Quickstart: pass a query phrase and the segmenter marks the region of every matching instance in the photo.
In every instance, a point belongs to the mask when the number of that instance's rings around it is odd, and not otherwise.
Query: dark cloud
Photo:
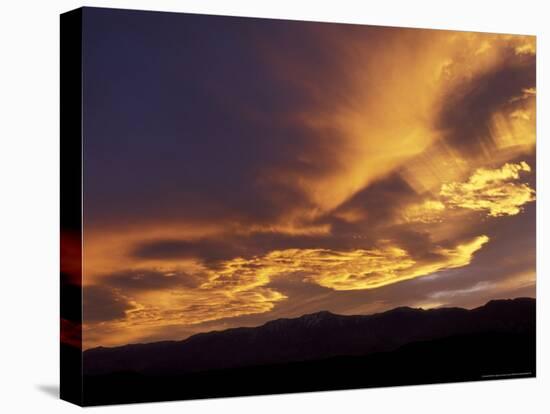
[[[190,274],[180,271],[163,272],[155,270],[128,270],[111,274],[104,277],[103,282],[106,285],[118,289],[123,293],[142,291],[183,288],[194,288],[204,281],[198,273]]]
[[[516,54],[514,47],[506,48],[502,63],[490,70],[479,74],[470,79],[466,78],[450,91],[445,97],[443,106],[437,122],[437,127],[442,129],[446,135],[445,139],[448,144],[464,153],[471,155],[484,151],[488,148],[495,149],[490,122],[493,114],[504,109],[511,107],[513,99],[522,95],[524,89],[536,87],[536,56],[531,54]]]
[[[330,147],[320,142],[331,142],[330,135],[325,139],[292,119],[298,109],[308,105],[309,95],[274,76],[261,52],[267,43],[276,50],[296,49],[294,36],[284,35],[287,26],[304,41],[308,30],[296,23],[260,24],[253,20],[197,16],[133,15],[130,30],[123,15],[90,9],[85,17],[91,22],[83,27],[103,27],[99,30],[86,31],[87,45],[84,58],[88,74],[84,79],[86,135],[94,138],[84,141],[84,154],[87,171],[95,171],[84,175],[88,224],[98,226],[116,220],[131,223],[139,218],[140,223],[159,219],[212,220],[220,217],[247,222],[270,222],[291,209],[309,204],[291,177],[320,177],[335,166]],[[315,65],[314,52],[331,56],[317,44],[311,48],[300,47],[296,59],[311,69]],[[289,178],[271,179],[274,172],[287,174]]]
[[[112,343],[138,340],[175,338],[210,329],[259,324],[268,320],[324,310],[340,313],[369,313],[402,305],[419,306],[439,301],[448,305],[475,306],[494,295],[530,292],[531,287],[509,283],[509,279],[533,269],[535,208],[533,203],[513,217],[488,218],[486,214],[440,205],[444,220],[407,220],[406,209],[437,198],[443,183],[465,183],[478,168],[500,169],[505,162],[527,162],[534,171],[536,166],[529,132],[499,146],[492,121],[495,113],[504,118],[504,133],[529,126],[535,90],[530,90],[527,98],[515,99],[535,84],[535,59],[524,39],[480,34],[176,14],[86,10],[84,29],[84,230],[87,270],[84,292],[84,320],[94,326],[90,334],[99,345],[106,337]],[[452,61],[453,79],[440,80],[438,70]],[[387,284],[357,285],[364,278],[387,279]],[[524,104],[526,110],[515,118],[507,116]],[[481,236],[483,241],[474,249],[467,244]],[[524,179],[534,188],[534,173]],[[349,285],[336,283],[343,275]],[[399,272],[414,279],[398,279]],[[482,151],[490,156],[480,161]],[[427,212],[419,207],[417,217]]]
[[[207,262],[214,262],[239,256],[247,253],[247,249],[245,245],[234,240],[212,240],[208,239],[194,240],[178,240],[170,239],[168,240],[162,240],[150,241],[141,243],[133,249],[132,256],[137,258],[154,259],[170,259],[199,258]]]
[[[251,257],[261,255],[273,250],[292,249],[302,249],[331,248],[337,246],[342,246],[342,243],[352,246],[362,244],[362,241],[354,241],[350,238],[333,234],[327,235],[290,235],[282,233],[258,233],[248,235],[228,234],[215,239],[183,240],[158,240],[139,243],[131,253],[133,257],[143,259],[173,259],[196,258],[200,259],[214,268],[218,262],[238,257]]]
[[[404,226],[388,226],[388,223],[406,203],[413,199],[416,194],[398,174],[393,174],[380,180],[360,191],[338,208],[309,223],[313,225],[331,225],[328,234],[298,235],[273,232],[253,232],[246,234],[229,233],[215,238],[189,240],[183,239],[162,239],[137,243],[131,251],[132,257],[142,259],[169,259],[198,258],[213,266],[218,262],[236,257],[250,257],[264,254],[270,251],[288,249],[324,249],[347,250],[372,247],[380,238],[381,226],[383,234],[410,249],[421,247],[428,247],[429,235],[424,232],[419,232]],[[361,217],[349,222],[345,217],[348,210],[356,213]]]
[[[370,233],[380,226],[387,226],[388,223],[403,206],[414,198],[416,194],[402,177],[398,173],[394,173],[380,179],[360,190],[348,200],[320,220],[332,223],[333,232],[347,234],[356,234],[360,231],[366,230]],[[346,218],[350,212],[352,219]],[[354,214],[358,218],[353,218]]]
[[[83,317],[86,322],[90,323],[108,321],[124,318],[126,310],[131,309],[132,306],[122,297],[110,288],[107,286],[86,286],[83,290]]]

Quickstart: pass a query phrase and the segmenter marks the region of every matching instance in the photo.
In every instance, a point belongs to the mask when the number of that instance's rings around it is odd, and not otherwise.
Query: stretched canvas
[[[536,57],[534,36],[92,8],[86,7],[61,15],[61,398],[80,405],[92,405],[530,377],[536,376],[535,321]]]

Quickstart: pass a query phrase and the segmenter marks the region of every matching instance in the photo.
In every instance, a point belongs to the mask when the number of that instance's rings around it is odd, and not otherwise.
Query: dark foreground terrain
[[[516,300],[493,301],[473,310],[454,308],[428,310],[401,308],[378,314],[365,316],[344,316],[323,312],[292,319],[280,319],[256,328],[242,328],[196,335],[185,340],[132,345],[115,348],[97,348],[84,352],[84,405],[91,405],[293,392],[493,379],[535,377],[535,299],[521,298]]]

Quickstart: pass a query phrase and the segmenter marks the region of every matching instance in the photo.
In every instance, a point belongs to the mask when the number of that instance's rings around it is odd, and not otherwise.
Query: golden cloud
[[[440,190],[438,199],[429,199],[405,207],[402,213],[402,217],[405,222],[428,223],[442,222],[445,212],[449,216],[448,209],[461,209],[487,212],[488,216],[494,217],[519,214],[522,210],[522,206],[535,200],[535,191],[528,184],[514,182],[520,178],[520,173],[531,173],[531,167],[525,162],[518,163],[507,163],[497,169],[490,169],[482,168],[478,169],[464,182],[454,182],[443,184]]]
[[[445,204],[437,200],[425,200],[424,202],[417,204],[413,204],[405,208],[403,213],[403,217],[406,222],[418,222],[426,224],[440,222],[442,221],[442,213],[446,210]]]
[[[451,248],[434,247],[430,253],[432,259],[428,261],[416,260],[405,250],[399,247],[390,245],[373,249],[359,249],[348,251],[340,251],[325,249],[290,249],[273,251],[266,255],[247,259],[238,258],[227,262],[212,280],[203,285],[202,288],[217,288],[223,286],[236,286],[241,284],[236,290],[250,289],[266,284],[275,277],[295,275],[309,281],[334,290],[348,290],[371,289],[453,268],[465,266],[470,263],[474,253],[490,240],[487,236],[483,235]]]
[[[414,260],[408,253],[401,249],[393,248],[383,251],[363,251],[361,255],[354,251],[355,260],[349,258],[342,265],[331,268],[322,267],[318,272],[307,278],[323,286],[338,290],[348,290],[371,289],[432,274],[439,271],[465,266],[471,262],[474,253],[490,240],[487,236],[479,236],[466,243],[459,245],[452,249],[436,248],[432,252],[437,259],[425,262]]]
[[[205,284],[196,288],[181,286],[176,286],[164,289],[149,289],[133,292],[116,289],[117,294],[125,299],[129,306],[123,318],[95,323],[86,322],[83,326],[85,348],[101,345],[113,346],[137,341],[152,334],[159,329],[172,326],[177,327],[188,326],[221,319],[268,312],[280,301],[286,299],[285,295],[273,289],[263,286],[269,282],[258,277],[256,281],[246,276],[242,278],[236,273],[230,275],[226,274],[223,283]],[[176,273],[171,271],[166,274]],[[209,277],[214,277],[212,272]]]
[[[448,104],[449,94],[461,94],[469,81],[509,63],[511,51],[519,54],[530,53],[534,50],[534,38],[455,32],[428,32],[397,30],[383,38],[382,44],[376,35],[368,38],[366,47],[365,38],[333,32],[328,35],[318,32],[318,38],[327,44],[336,55],[332,60],[337,63],[330,74],[338,73],[338,82],[322,78],[322,72],[313,76],[309,67],[296,67],[296,59],[286,59],[286,54],[272,58],[271,64],[277,69],[277,75],[311,97],[316,103],[295,115],[295,121],[314,132],[320,148],[329,148],[334,169],[324,168],[324,173],[310,176],[298,175],[293,171],[266,171],[268,179],[283,183],[293,182],[306,194],[321,214],[336,208],[366,186],[396,170],[406,168],[407,164],[423,154],[442,138],[445,132],[436,126],[442,107]],[[324,158],[298,153],[297,157],[309,165],[325,162]]]
[[[164,324],[164,325],[179,324],[190,325],[218,319],[266,312],[272,309],[275,303],[286,298],[282,293],[265,287],[256,287],[258,288],[237,290],[229,288],[213,289],[204,288],[194,289],[175,289],[168,291],[145,292],[137,296],[133,309],[128,310],[124,323],[131,325]]]
[[[202,268],[204,282],[195,287],[176,286],[164,289],[148,289],[136,292],[123,292],[118,289],[117,294],[124,298],[130,306],[123,318],[111,321],[84,324],[86,348],[95,345],[94,338],[100,332],[109,331],[110,345],[128,342],[142,337],[160,327],[197,324],[227,318],[268,312],[279,302],[287,298],[284,294],[268,286],[276,277],[293,277],[334,290],[349,290],[372,289],[454,268],[468,265],[477,251],[490,239],[483,235],[450,248],[434,247],[429,253],[430,259],[416,259],[407,251],[397,246],[387,245],[379,248],[344,251],[325,249],[294,249],[276,250],[264,255],[250,258],[235,258],[224,262],[215,269]],[[175,277],[176,271],[169,271],[165,269],[160,277]]]
[[[332,214],[348,224],[371,220],[368,225],[383,227],[365,206],[337,210],[362,189],[397,172],[421,198],[420,203],[408,205],[401,211],[404,223],[438,223],[454,214],[478,211],[493,217],[519,214],[523,205],[535,199],[535,192],[526,184],[517,182],[521,173],[531,172],[528,163],[507,163],[533,151],[535,143],[535,88],[525,86],[505,105],[491,110],[481,129],[488,133],[486,151],[465,154],[445,141],[447,131],[436,125],[443,107],[449,106],[449,96],[464,93],[469,82],[504,65],[508,61],[526,58],[535,53],[535,38],[455,32],[396,30],[395,35],[355,37],[331,33],[319,40],[336,66],[327,71],[313,71],[308,63],[302,68],[288,67],[301,60],[289,58],[281,51],[275,70],[290,85],[311,98],[312,104],[291,113],[293,118],[283,121],[299,124],[312,133],[312,144],[291,154],[307,168],[295,170],[278,165],[259,169],[257,178],[260,185],[278,184],[298,187],[312,203],[310,207],[292,208],[270,223],[252,223],[222,216],[207,223],[157,219],[100,229],[86,228],[84,234],[85,284],[109,286],[109,275],[124,269],[154,269],[169,278],[180,272],[197,275],[198,285],[128,291],[118,288],[116,293],[130,305],[123,319],[85,324],[84,346],[121,344],[139,340],[166,326],[189,326],[225,318],[266,313],[285,300],[286,296],[269,285],[277,278],[295,278],[337,291],[373,289],[467,265],[489,240],[485,234],[446,248],[436,244],[423,256],[392,241],[369,249],[282,249],[251,257],[237,257],[210,267],[194,257],[154,258],[134,257],[130,253],[136,244],[163,239],[222,239],[236,234],[265,233],[296,235],[332,235],[331,225],[318,223],[317,218]],[[461,237],[454,228],[436,240],[456,240]],[[503,166],[497,169],[480,168],[489,162]],[[447,224],[439,223],[437,231]]]
[[[527,154],[533,151],[536,143],[536,90],[533,86],[532,88],[524,88],[518,95],[511,98],[506,108],[493,114],[489,126],[490,135],[497,150],[502,154],[510,158],[523,154]]]
[[[440,195],[444,203],[451,208],[463,208],[478,211],[486,211],[489,216],[496,217],[506,215],[515,215],[521,212],[521,207],[525,204],[535,200],[535,192],[528,184],[512,182],[519,179],[521,172],[531,172],[528,163],[522,162],[518,164],[507,163],[499,169],[488,169],[480,168],[465,182],[444,184],[441,188]]]
[[[517,44],[516,43],[515,50],[516,54],[521,55],[523,54],[532,55],[536,54],[536,38],[533,36],[515,36]]]
[[[447,59],[441,69],[443,80],[440,84],[440,92],[443,97],[438,103],[440,119],[432,113],[432,118],[441,128],[438,132],[442,136],[422,153],[406,161],[399,169],[400,176],[419,194],[429,192],[433,195],[438,193],[444,183],[464,181],[475,168],[501,164],[534,154],[536,139],[536,95],[534,62],[532,58],[535,53],[535,38],[531,36],[484,35],[460,33],[455,36],[454,41],[459,50],[454,50],[454,56]]]

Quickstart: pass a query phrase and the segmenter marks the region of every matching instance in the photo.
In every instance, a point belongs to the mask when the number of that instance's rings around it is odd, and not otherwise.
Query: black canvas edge
[[[81,8],[60,15],[60,245],[60,260],[61,264],[60,285],[60,317],[61,321],[60,338],[60,398],[82,407],[83,397],[82,360],[82,224],[82,20],[83,13]],[[72,272],[66,271],[68,266]]]

